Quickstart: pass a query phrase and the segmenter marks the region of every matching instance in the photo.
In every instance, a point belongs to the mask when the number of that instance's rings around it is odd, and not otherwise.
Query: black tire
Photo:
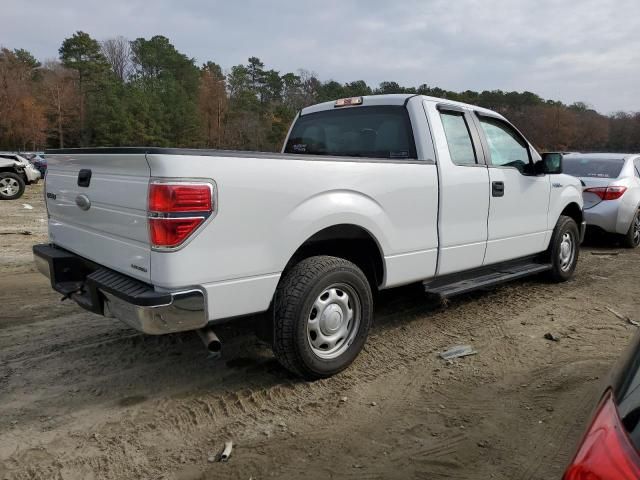
[[[552,265],[552,269],[549,274],[552,281],[557,282],[563,282],[572,278],[576,268],[580,250],[579,245],[580,239],[579,230],[575,220],[567,216],[560,216],[560,217],[554,229],[547,254],[548,260]],[[562,244],[567,238],[569,236],[571,243],[572,255],[570,260],[568,260],[562,249]]]
[[[629,229],[627,233],[623,236],[622,241],[623,245],[627,248],[637,248],[640,244],[640,210],[637,210],[632,221]]]
[[[277,289],[274,304],[273,352],[280,363],[291,372],[309,380],[329,377],[341,371],[350,365],[364,346],[372,322],[373,304],[371,288],[364,273],[354,264],[344,259],[330,256],[317,256],[303,259],[289,271],[281,281]],[[330,291],[341,297],[345,294],[351,320],[344,320],[345,310],[339,310],[337,322],[348,330],[342,343],[335,342],[344,350],[329,351],[326,355],[338,355],[333,358],[321,358],[323,346],[311,346],[315,340],[310,321],[316,314],[318,326],[332,314],[327,310],[334,304],[328,303],[322,314],[318,313],[316,307],[324,295]],[[340,295],[341,288],[345,291]]]
[[[25,188],[25,182],[23,178],[19,175],[15,173],[9,172],[0,172],[0,200],[12,200],[20,198],[24,194]],[[12,194],[7,193],[6,188],[3,188],[3,182],[10,182],[14,188],[17,181],[17,187],[18,189],[16,193]]]

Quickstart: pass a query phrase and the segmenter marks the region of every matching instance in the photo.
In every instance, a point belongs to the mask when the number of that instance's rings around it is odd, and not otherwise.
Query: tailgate
[[[47,153],[48,171],[46,178],[46,203],[49,215],[49,232],[51,242],[70,251],[99,264],[146,282],[150,282],[150,249],[147,222],[147,195],[150,173],[145,153],[85,153],[70,151]]]

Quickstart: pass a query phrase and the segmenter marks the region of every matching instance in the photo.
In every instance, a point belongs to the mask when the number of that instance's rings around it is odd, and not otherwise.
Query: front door
[[[545,175],[534,175],[532,151],[527,142],[518,131],[505,121],[494,117],[478,115],[477,119],[484,147],[487,152],[490,187],[491,191],[488,222],[488,240],[484,261],[485,265],[535,254],[544,250],[547,233],[547,224],[550,190],[550,178]]]

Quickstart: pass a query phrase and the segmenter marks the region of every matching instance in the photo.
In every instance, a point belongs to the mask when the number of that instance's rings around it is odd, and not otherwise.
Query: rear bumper
[[[625,234],[628,230],[636,210],[635,206],[628,206],[617,200],[612,201],[603,201],[592,207],[584,210],[584,217],[589,226],[596,226],[609,233]]]
[[[34,259],[37,269],[50,279],[52,288],[67,297],[72,299],[82,307],[94,313],[110,317],[115,317],[142,332],[153,335],[192,330],[204,327],[208,323],[205,296],[202,290],[196,289],[162,292],[158,292],[150,285],[103,267],[70,252],[48,244],[42,244],[33,246]]]

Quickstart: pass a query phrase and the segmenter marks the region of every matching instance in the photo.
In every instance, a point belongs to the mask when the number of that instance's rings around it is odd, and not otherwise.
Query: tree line
[[[541,150],[618,151],[640,151],[640,113],[619,112],[608,116],[600,114],[582,102],[567,105],[558,101],[544,99],[532,92],[474,91],[454,92],[423,84],[417,87],[406,87],[392,81],[381,82],[375,89],[362,80],[345,83],[319,80],[316,74],[305,70],[283,73],[267,68],[257,56],[226,71],[212,60],[198,66],[195,59],[179,52],[164,35],[130,40],[120,37],[99,41],[80,30],[63,41],[59,49],[59,58],[41,63],[28,50],[1,48],[0,53],[0,150],[40,150],[46,148],[93,146],[162,146],[276,151],[280,148],[290,123],[299,109],[312,104],[344,97],[393,93],[414,93],[446,98],[486,107],[504,114]]]

